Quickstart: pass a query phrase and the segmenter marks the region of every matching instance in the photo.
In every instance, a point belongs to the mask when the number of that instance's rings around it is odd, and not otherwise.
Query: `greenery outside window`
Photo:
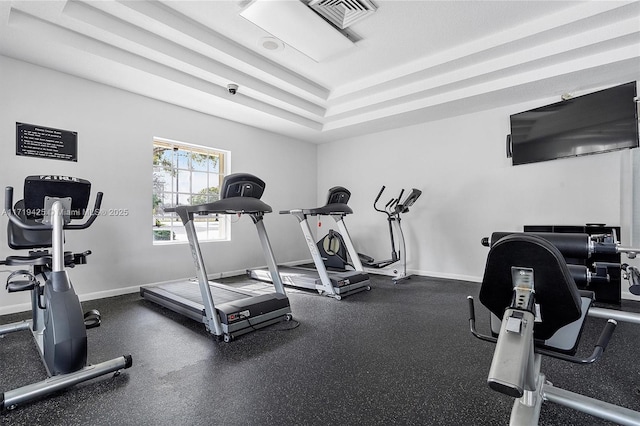
[[[154,244],[164,244],[174,242],[187,242],[186,232],[180,219],[174,212],[165,212],[166,208],[181,205],[195,205],[213,202],[219,199],[219,190],[229,162],[230,153],[226,151],[156,138],[153,143],[153,185],[152,210],[153,220],[152,224]],[[217,241],[230,239],[229,216],[201,216],[195,215],[194,222],[199,241]]]

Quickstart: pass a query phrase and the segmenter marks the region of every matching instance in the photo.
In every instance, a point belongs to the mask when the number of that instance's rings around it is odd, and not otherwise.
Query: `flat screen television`
[[[510,116],[511,131],[507,151],[512,157],[513,165],[545,161],[554,159],[599,153],[628,148],[639,147],[638,115],[636,82],[632,82],[516,114]]]

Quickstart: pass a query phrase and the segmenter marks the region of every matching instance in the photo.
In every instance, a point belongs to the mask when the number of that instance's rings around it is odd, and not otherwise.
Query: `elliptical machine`
[[[363,265],[370,268],[377,269],[385,268],[401,260],[402,262],[402,271],[392,270],[395,275],[392,279],[394,284],[410,278],[406,271],[406,245],[401,225],[401,214],[409,212],[409,209],[421,195],[423,191],[413,188],[404,201],[400,202],[405,190],[403,188],[398,197],[388,201],[383,208],[379,208],[377,204],[383,193],[386,187],[383,185],[375,199],[374,204],[374,209],[379,212],[384,213],[387,218],[391,249],[391,258],[377,261],[372,257],[365,254],[358,254]],[[401,249],[396,250],[394,234],[394,226],[395,228],[395,233],[399,238]]]
[[[62,176],[28,176],[24,184],[24,199],[13,205],[13,187],[5,187],[5,211],[9,219],[7,234],[9,247],[18,250],[30,249],[28,256],[8,256],[1,264],[11,266],[30,266],[31,270],[17,270],[9,276],[6,286],[8,292],[31,291],[32,319],[0,326],[0,336],[17,331],[31,330],[49,377],[42,381],[4,392],[0,396],[0,411],[13,409],[20,405],[57,391],[111,372],[116,376],[122,370],[132,366],[132,355],[126,355],[94,365],[87,365],[87,338],[86,329],[99,325],[99,313],[94,310],[83,316],[81,305],[65,269],[86,263],[86,257],[92,252],[74,253],[64,251],[65,230],[77,230],[89,228],[98,216],[103,193],[98,192],[95,205],[88,219],[83,224],[70,224],[72,220],[82,219],[87,209],[90,193],[90,182],[82,179]]]

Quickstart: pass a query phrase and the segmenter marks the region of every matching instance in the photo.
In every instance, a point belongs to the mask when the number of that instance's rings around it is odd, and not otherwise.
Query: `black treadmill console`
[[[327,202],[326,204],[347,204],[349,200],[351,195],[350,191],[343,187],[339,186],[336,186],[329,189],[328,193]]]
[[[266,186],[265,182],[256,176],[246,173],[237,173],[228,175],[223,179],[221,195],[221,199],[237,197],[247,197],[260,199]]]

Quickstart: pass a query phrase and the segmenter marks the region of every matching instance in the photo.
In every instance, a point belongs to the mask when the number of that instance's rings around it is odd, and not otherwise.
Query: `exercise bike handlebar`
[[[64,229],[77,230],[85,229],[91,226],[97,218],[99,214],[103,196],[103,192],[98,192],[96,195],[96,199],[94,205],[94,207],[88,219],[84,223],[80,224],[69,224],[64,226]]]
[[[37,225],[32,225],[24,223],[16,214],[13,209],[13,187],[9,186],[5,188],[5,198],[4,209],[10,221],[15,225],[24,230],[29,230],[34,231],[52,229],[52,225],[39,224]],[[97,192],[94,207],[88,219],[83,224],[68,224],[64,225],[64,229],[75,230],[85,229],[92,225],[98,216],[99,214],[103,196],[103,192]]]

